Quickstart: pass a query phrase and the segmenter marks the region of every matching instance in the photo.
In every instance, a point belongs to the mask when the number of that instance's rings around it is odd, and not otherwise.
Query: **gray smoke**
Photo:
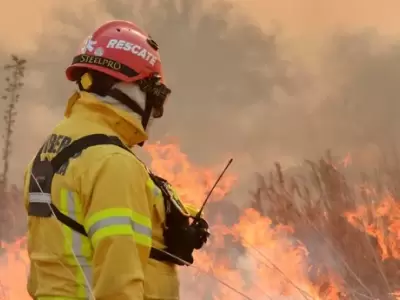
[[[47,132],[62,116],[64,106],[73,89],[73,84],[66,81],[63,72],[84,38],[98,25],[107,20],[117,18],[133,20],[150,32],[160,45],[168,83],[174,92],[166,109],[165,118],[156,123],[151,134],[151,141],[176,137],[187,154],[196,162],[207,165],[221,162],[231,153],[236,159],[234,167],[245,179],[255,170],[264,171],[274,160],[280,160],[287,166],[297,165],[306,157],[312,159],[331,147],[339,156],[351,151],[362,161],[369,162],[375,157],[380,145],[393,144],[397,139],[397,118],[398,46],[395,40],[380,36],[380,32],[359,31],[363,21],[362,17],[346,24],[340,33],[319,18],[309,20],[309,27],[288,16],[281,6],[268,7],[275,15],[268,16],[269,20],[276,19],[275,23],[257,23],[257,9],[265,4],[255,1],[242,9],[241,4],[221,1],[140,1],[133,3],[121,0],[111,2],[102,0],[82,2],[57,3],[41,0],[37,6],[42,9],[43,19],[32,18],[29,29],[24,27],[25,36],[12,36],[3,29],[0,33],[4,37],[0,61],[6,61],[8,51],[19,52],[29,59],[30,67],[27,77],[27,85],[23,92],[15,138],[12,179],[20,183],[23,167],[46,136]],[[340,20],[340,5],[333,7],[329,4],[333,18]],[[304,14],[308,3],[303,10],[298,7],[298,15]],[[36,8],[21,0],[33,12]],[[314,27],[319,21],[321,25],[318,30]],[[15,22],[5,16],[5,22]],[[317,7],[325,13],[324,7]]]

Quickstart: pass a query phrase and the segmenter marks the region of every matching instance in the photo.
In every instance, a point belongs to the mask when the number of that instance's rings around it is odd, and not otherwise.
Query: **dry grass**
[[[11,185],[7,190],[0,184],[0,241],[7,242],[13,241],[17,237],[24,235],[26,231],[26,214],[23,207],[23,200],[21,196],[21,192],[15,185]]]
[[[390,293],[400,290],[400,252],[399,232],[395,233],[396,228],[390,228],[390,223],[399,222],[400,211],[396,216],[393,204],[399,205],[400,193],[400,167],[395,163],[386,163],[370,177],[362,173],[359,184],[349,183],[349,179],[342,173],[346,170],[339,166],[335,167],[333,160],[329,154],[317,162],[306,161],[306,167],[295,175],[285,175],[278,162],[274,171],[265,176],[257,175],[258,187],[252,194],[252,207],[271,220],[273,225],[285,224],[295,228],[294,236],[308,248],[310,264],[314,267],[309,270],[309,277],[320,289],[321,298],[323,299],[330,279],[334,278],[341,287],[342,293],[338,296],[342,299],[391,299]],[[9,241],[24,234],[26,225],[21,193],[16,187],[11,187],[7,192],[0,195],[1,240]],[[235,205],[224,202],[224,216],[230,216],[229,224],[224,223],[229,226],[238,220],[240,213]],[[238,240],[227,235],[225,239],[225,248],[235,247],[242,254],[244,249]],[[213,203],[207,208],[209,217],[217,216],[220,203]],[[348,212],[363,212],[362,218],[354,218],[351,224],[346,217]],[[382,203],[392,195],[392,206],[385,210]],[[208,285],[207,291],[215,295],[212,288]],[[221,250],[220,257],[226,257],[227,253]],[[382,248],[383,243],[392,247]],[[374,236],[372,230],[381,234]],[[392,213],[392,220],[387,214]],[[218,257],[218,253],[214,253],[214,257]],[[236,264],[232,260],[232,268]]]
[[[391,299],[390,294],[400,289],[400,228],[394,228],[395,224],[399,225],[400,219],[400,169],[397,164],[385,164],[370,177],[362,173],[360,184],[350,184],[339,167],[335,167],[329,154],[317,162],[306,161],[308,175],[294,175],[285,177],[278,162],[275,170],[266,176],[258,175],[258,187],[253,194],[252,207],[273,220],[273,224],[287,224],[295,228],[295,235],[310,251],[309,256],[314,269],[310,270],[310,278],[321,287],[327,286],[324,280],[337,276],[344,291],[343,299]],[[359,212],[360,218],[353,218],[354,222],[350,223],[347,218],[349,212]]]

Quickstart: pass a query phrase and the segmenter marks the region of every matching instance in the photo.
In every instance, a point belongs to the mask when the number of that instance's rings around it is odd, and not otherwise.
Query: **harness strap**
[[[53,171],[53,175],[71,158],[79,154],[84,150],[90,147],[100,145],[115,145],[125,150],[134,155],[130,149],[124,145],[118,137],[114,136],[109,136],[102,134],[92,134],[81,138],[74,141],[69,145],[64,148],[50,161]],[[63,224],[86,237],[89,237],[83,225],[77,222],[73,219],[64,214],[50,201],[50,205],[55,217]],[[158,249],[152,247],[150,253],[150,258],[161,261],[167,261],[171,259],[169,256]],[[33,163],[40,162],[40,151]],[[45,205],[48,207],[48,203],[33,203],[40,206]],[[150,173],[151,178],[153,178],[152,174]]]
[[[61,150],[51,161],[53,168],[54,172],[58,171],[64,163],[66,163],[68,160],[84,150],[90,147],[100,145],[114,145],[124,149],[133,154],[120,140],[117,136],[108,136],[104,134],[93,134],[91,135],[85,136],[72,142],[71,144]]]

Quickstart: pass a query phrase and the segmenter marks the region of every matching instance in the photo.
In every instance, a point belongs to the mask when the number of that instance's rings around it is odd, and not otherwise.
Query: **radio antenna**
[[[231,158],[228,162],[223,170],[215,182],[208,194],[201,207],[199,211],[196,215],[194,219],[196,220],[200,219],[202,213],[209,199],[215,188],[218,184],[225,173],[233,161],[233,158]]]

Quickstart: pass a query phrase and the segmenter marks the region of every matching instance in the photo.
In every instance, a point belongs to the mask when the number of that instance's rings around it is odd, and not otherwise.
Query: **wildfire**
[[[205,249],[195,253],[195,266],[181,269],[182,286],[181,287],[182,299],[241,300],[277,299],[294,300],[300,299],[331,300],[345,299],[339,274],[323,272],[317,282],[310,279],[309,270],[318,267],[310,265],[307,247],[293,236],[294,228],[287,225],[277,225],[254,209],[244,209],[240,217],[233,226],[225,226],[224,221],[224,211],[217,212],[211,224],[211,238]],[[153,144],[144,147],[152,158],[151,168],[157,174],[167,179],[174,185],[184,201],[199,207],[221,171],[221,165],[214,168],[203,168],[191,163],[186,155],[182,153],[176,144]],[[11,245],[3,244],[0,265],[1,299],[23,300],[30,299],[26,292],[26,281],[28,261],[24,240],[23,238]],[[399,257],[400,222],[399,218],[400,210],[392,198],[387,198],[375,207],[374,212],[379,216],[387,216],[388,224],[385,235],[380,239],[379,232],[383,225],[379,226],[375,223],[361,222],[362,229],[379,239],[383,259],[390,255]],[[237,179],[234,175],[227,174],[216,188],[211,200],[220,202],[229,201],[227,196]],[[350,223],[360,227],[358,220],[363,219],[366,209],[360,208],[356,212],[347,214]]]
[[[369,206],[363,205],[359,206],[354,212],[347,212],[345,215],[350,223],[357,228],[376,238],[380,248],[382,261],[391,257],[396,259],[400,259],[400,204],[390,195],[388,195],[377,203]]]
[[[29,300],[31,299],[26,291],[26,280],[28,273],[29,260],[25,245],[25,238],[22,238],[11,244],[0,243],[2,253],[0,255],[0,300],[12,300],[16,299],[21,300]]]
[[[400,260],[400,204],[389,192],[387,195],[377,202],[372,201],[369,205],[359,205],[355,210],[344,214],[350,224],[361,231],[376,239],[382,261],[393,259]],[[373,188],[363,187],[364,194],[370,196],[376,195],[376,192]],[[400,289],[391,294],[392,298],[400,300]],[[400,270],[397,269],[392,272],[397,279],[396,283],[400,277]]]
[[[246,209],[235,225],[229,228],[223,224],[220,216],[211,227],[212,239],[206,250],[196,253],[195,258],[197,269],[182,270],[184,283],[183,292],[187,299],[204,299],[208,296],[212,300],[249,299],[278,299],[283,296],[287,299],[320,299],[320,287],[315,286],[308,278],[307,250],[303,244],[292,239],[293,228],[286,226],[272,226],[271,220],[260,215],[256,210]],[[190,163],[186,155],[182,153],[177,145],[151,145],[146,147],[153,159],[151,167],[158,174],[168,179],[177,189],[184,201],[199,206],[216,179],[220,168],[210,169],[200,168]],[[212,200],[220,202],[230,190],[235,181],[235,176],[227,175],[220,183]],[[325,289],[324,299],[334,300],[338,298],[338,289],[332,281]],[[226,243],[227,236],[244,247],[244,253],[238,254],[234,242]],[[209,282],[208,287],[198,282]],[[200,269],[204,274],[198,274]],[[210,276],[214,279],[210,281]]]
[[[350,153],[347,153],[346,155],[341,162],[341,163],[343,166],[343,167],[347,168],[352,162],[352,157]]]
[[[204,168],[193,165],[189,160],[186,154],[182,153],[176,144],[170,144],[162,145],[158,143],[151,145],[146,145],[145,148],[152,158],[151,169],[157,174],[164,177],[174,185],[180,196],[185,202],[200,206],[217,178],[222,168],[213,170],[208,168]],[[234,175],[226,174],[213,191],[213,200],[221,200],[229,192],[236,179]]]

